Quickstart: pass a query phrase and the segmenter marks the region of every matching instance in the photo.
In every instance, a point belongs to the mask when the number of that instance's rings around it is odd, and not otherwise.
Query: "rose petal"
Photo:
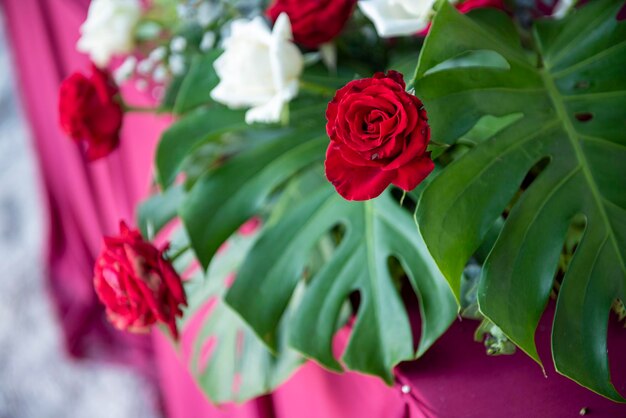
[[[425,179],[434,169],[434,163],[430,157],[431,156],[425,156],[415,160],[408,164],[394,171],[395,176],[392,182],[395,185],[406,191],[411,191]]]
[[[347,200],[366,200],[374,198],[380,195],[393,180],[395,173],[392,171],[384,171],[377,167],[359,166],[354,166],[344,160],[337,146],[331,143],[327,150],[325,165],[325,171],[327,179],[331,182],[339,194]]]

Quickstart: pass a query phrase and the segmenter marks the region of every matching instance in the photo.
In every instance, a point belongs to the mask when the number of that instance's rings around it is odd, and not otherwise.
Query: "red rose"
[[[283,11],[288,15],[291,22],[293,34],[295,42],[305,47],[314,49],[336,37],[341,31],[350,17],[357,0],[276,0],[266,12],[268,17],[274,22]]]
[[[94,287],[99,298],[105,306],[108,319],[116,328],[133,332],[145,332],[157,321],[167,324],[173,336],[177,339],[176,317],[183,315],[179,305],[186,305],[186,298],[180,277],[163,254],[165,249],[159,250],[150,243],[144,240],[138,230],[129,229],[125,222],[120,222],[120,236],[104,238],[104,248],[96,261],[94,276]]]
[[[88,77],[80,73],[75,73],[68,77],[60,86],[59,101],[60,123],[62,129],[73,139],[77,142],[84,141],[88,147],[86,151],[88,160],[92,161],[107,155],[119,145],[119,133],[122,125],[123,113],[122,107],[115,97],[118,93],[118,89],[107,72],[92,65],[92,76]]]
[[[431,136],[426,112],[421,101],[416,97],[406,92],[402,74],[390,70],[386,75],[378,72],[371,78],[352,81],[338,91],[328,106],[326,113],[327,123],[326,128],[331,141],[327,150],[325,165],[326,175],[341,196],[349,200],[365,200],[374,198],[381,194],[389,184],[393,184],[407,191],[414,189],[435,167],[426,149]]]

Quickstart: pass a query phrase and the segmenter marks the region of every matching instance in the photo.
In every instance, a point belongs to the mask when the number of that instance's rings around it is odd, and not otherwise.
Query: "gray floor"
[[[42,272],[42,216],[36,182],[36,172],[27,128],[17,102],[10,66],[11,62],[0,14],[0,273],[0,386],[0,418],[131,418],[155,417],[153,397],[139,379],[126,370],[87,362],[76,363],[65,357],[60,340],[60,332],[44,290]]]

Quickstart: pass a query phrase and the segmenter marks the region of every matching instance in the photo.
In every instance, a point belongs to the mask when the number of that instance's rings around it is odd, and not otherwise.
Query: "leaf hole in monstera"
[[[576,250],[581,241],[587,225],[587,218],[582,214],[576,214],[572,219],[566,233],[554,281],[551,297],[553,299],[557,298],[559,289],[565,275]]]
[[[483,69],[488,68],[508,71],[511,67],[507,60],[500,54],[491,50],[476,50],[472,51],[466,51],[442,62],[432,67],[425,72],[424,76],[430,75],[440,71],[449,70],[465,69],[474,67]]]
[[[326,264],[332,258],[335,251],[343,240],[346,233],[346,227],[342,224],[336,224],[329,229],[329,233],[321,236],[311,252],[308,261],[305,265],[303,276],[305,282],[309,282],[314,275],[318,272],[320,268]]]
[[[625,19],[626,19],[626,3],[625,3],[618,12],[616,16],[617,21],[621,21]]]
[[[574,115],[576,119],[580,122],[588,122],[592,120],[594,116],[592,113],[588,112],[579,112]]]
[[[513,208],[517,203],[522,196],[525,191],[528,190],[541,174],[547,167],[551,161],[551,157],[545,156],[536,162],[528,171],[521,183],[518,192],[514,196],[506,207],[504,211],[502,216],[506,219]]]
[[[389,256],[387,259],[387,267],[391,277],[397,290],[401,292],[402,284],[402,280],[406,279],[406,275],[402,266],[400,262],[397,258],[393,256]]]
[[[405,310],[409,318],[409,322],[411,329],[413,351],[416,352],[419,348],[422,325],[420,309],[420,299],[416,290],[413,286],[400,260],[394,256],[387,257],[387,266],[390,276],[397,291],[400,295]]]
[[[357,290],[355,290],[350,293],[348,297],[349,302],[353,312],[355,313],[355,317],[358,311],[362,301],[361,292]]]
[[[531,185],[547,167],[551,160],[551,157],[547,156],[542,158],[533,165],[528,172],[522,182],[520,188],[523,191],[527,190]]]

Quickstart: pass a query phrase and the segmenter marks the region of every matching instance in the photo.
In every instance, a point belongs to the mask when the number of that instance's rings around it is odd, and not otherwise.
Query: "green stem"
[[[447,148],[451,147],[451,145],[450,144],[442,143],[436,141],[430,140],[430,144],[438,147]]]
[[[174,252],[174,254],[170,255],[168,253],[168,258],[172,263],[186,252],[191,249],[191,246],[189,245],[185,245],[187,246],[182,247]]]
[[[148,107],[136,106],[124,104],[122,109],[126,112],[145,113],[159,113],[159,108],[153,107]]]
[[[458,144],[467,146],[471,148],[475,147],[477,144],[476,142],[465,138],[460,138],[456,143]]]
[[[336,90],[321,85],[306,81],[300,79],[299,85],[300,89],[307,92],[314,94],[323,96],[332,97],[336,94]]]

